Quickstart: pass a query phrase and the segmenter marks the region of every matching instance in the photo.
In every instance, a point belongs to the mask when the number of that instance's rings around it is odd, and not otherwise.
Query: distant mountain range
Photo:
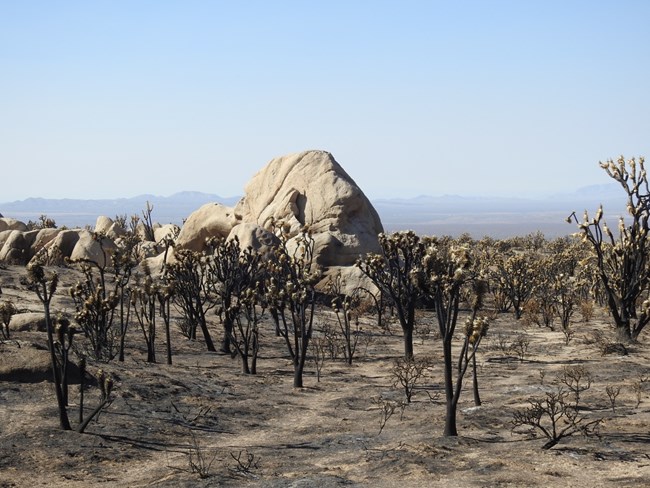
[[[600,204],[604,206],[606,220],[615,221],[625,211],[625,193],[615,184],[584,187],[571,194],[557,194],[544,198],[470,197],[454,195],[432,196],[424,195],[412,198],[376,199],[372,201],[387,232],[411,229],[421,234],[456,235],[466,232],[477,238],[485,235],[500,238],[542,231],[550,238],[574,233],[577,229],[563,220],[574,210],[581,217],[585,209],[594,214]],[[166,197],[147,194],[129,198],[86,200],[29,198],[25,200],[0,204],[0,214],[23,221],[36,220],[43,214],[54,219],[59,226],[64,225],[69,227],[93,225],[99,215],[110,216],[141,214],[148,201],[153,205],[152,217],[157,222],[182,224],[184,219],[205,203],[216,202],[233,207],[241,197],[222,197],[218,195],[186,191]]]
[[[541,231],[549,238],[572,234],[576,232],[576,226],[567,224],[565,219],[575,210],[580,220],[585,209],[593,215],[602,203],[606,218],[615,222],[625,210],[625,193],[615,184],[584,187],[571,194],[558,194],[543,198],[469,197],[455,195],[433,196],[423,196],[407,199],[379,199],[372,202],[382,220],[385,230],[389,232],[405,229],[411,229],[421,234],[449,235],[456,236],[465,232],[477,238],[487,235],[497,238],[501,238]]]
[[[153,206],[152,217],[155,221],[163,223],[176,223],[180,225],[194,210],[207,203],[218,202],[228,206],[234,206],[241,197],[222,197],[218,195],[188,191],[177,193],[167,197],[147,194],[140,195],[130,198],[104,199],[55,199],[33,198],[6,203],[0,203],[0,213],[7,217],[12,217],[25,222],[32,220],[36,221],[43,214],[54,219],[57,224],[72,227],[90,225],[94,225],[98,216],[102,215],[112,217],[119,215],[127,215],[127,218],[135,214],[141,217],[148,201]]]

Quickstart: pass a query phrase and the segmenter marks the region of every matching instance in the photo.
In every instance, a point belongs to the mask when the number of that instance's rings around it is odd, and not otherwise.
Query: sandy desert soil
[[[351,367],[333,359],[325,362],[319,382],[312,364],[307,367],[304,389],[292,389],[292,368],[283,342],[275,336],[270,323],[265,324],[257,375],[243,375],[237,358],[207,352],[202,341],[191,342],[173,330],[174,365],[148,364],[142,334],[134,327],[130,331],[126,362],[90,366],[107,370],[116,378],[113,403],[83,434],[59,431],[53,385],[49,382],[23,383],[0,380],[0,487],[83,487],[106,486],[143,487],[236,486],[269,487],[400,486],[509,487],[599,487],[650,486],[650,382],[643,383],[640,405],[633,387],[640,375],[650,376],[650,353],[648,331],[641,335],[641,343],[631,346],[629,356],[602,356],[598,348],[587,340],[594,329],[609,331],[607,314],[600,310],[588,325],[575,315],[576,336],[568,347],[561,332],[524,325],[509,315],[498,316],[479,352],[479,372],[483,404],[477,408],[467,387],[460,402],[458,421],[459,437],[442,438],[444,415],[440,342],[433,333],[417,335],[416,356],[432,356],[435,366],[401,416],[397,411],[379,433],[380,413],[375,398],[401,400],[404,394],[392,385],[391,366],[403,349],[398,325],[392,325],[393,335],[383,333],[369,316],[364,326],[364,338],[359,357]],[[542,450],[545,439],[520,429],[512,430],[513,411],[526,406],[529,397],[543,397],[563,367],[582,365],[594,376],[593,385],[581,396],[582,414],[590,418],[606,418],[597,437],[568,436],[550,450]],[[19,284],[22,267],[0,267],[1,300],[11,299],[20,309],[39,311],[39,302]],[[13,332],[11,340],[0,345],[0,365],[19,344],[46,344],[45,332]],[[76,279],[72,271],[61,268],[62,282],[53,306],[55,310],[72,311],[63,291]],[[499,346],[523,332],[530,342],[523,361]],[[204,478],[190,469],[190,455],[194,462],[198,452],[211,464]],[[605,390],[610,384],[622,387],[613,413]],[[234,457],[253,456],[253,466],[243,473]],[[76,415],[77,387],[72,386],[71,416]],[[159,361],[164,361],[164,341],[158,340]],[[316,327],[333,318],[322,311]],[[96,392],[91,388],[88,395],[92,404]],[[216,316],[212,332],[218,337]]]

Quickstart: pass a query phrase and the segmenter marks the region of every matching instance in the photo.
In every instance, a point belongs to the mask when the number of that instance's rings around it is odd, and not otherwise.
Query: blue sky
[[[273,157],[308,149],[328,149],[371,198],[444,194],[517,196],[554,194],[609,181],[597,161],[619,156],[650,156],[650,44],[648,35],[650,1],[606,1],[383,1],[379,0],[227,1],[22,1],[0,0],[0,193],[0,202],[33,197],[107,198],[195,190],[228,196],[242,194],[245,183]]]

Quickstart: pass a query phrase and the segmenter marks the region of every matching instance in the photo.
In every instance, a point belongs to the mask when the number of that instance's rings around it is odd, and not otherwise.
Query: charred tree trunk
[[[443,340],[444,366],[444,376],[446,403],[446,412],[444,432],[443,436],[457,436],[456,415],[457,398],[454,402],[455,394],[454,396],[453,375],[451,337],[445,337]]]
[[[63,381],[60,375],[60,371],[54,345],[54,340],[53,327],[49,310],[49,300],[44,306],[44,308],[46,325],[49,349],[56,396],[59,412],[60,427],[64,430],[71,430],[71,427],[68,416],[62,386]],[[47,300],[47,295],[44,296]]]
[[[479,392],[477,372],[476,357],[475,354],[472,358],[473,378],[473,393],[475,406],[479,406],[482,404],[481,401]]]

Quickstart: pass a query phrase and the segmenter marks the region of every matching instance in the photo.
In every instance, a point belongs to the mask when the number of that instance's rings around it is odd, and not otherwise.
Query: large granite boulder
[[[0,262],[4,262],[10,264],[25,265],[28,260],[30,247],[36,236],[35,232],[25,232],[18,230],[14,230],[4,239],[4,243],[0,251]]]
[[[70,257],[80,237],[80,230],[61,230],[55,237],[44,246],[42,250],[37,253],[34,258],[35,260],[42,252],[47,254],[46,264],[55,265],[60,265],[64,263],[66,258]]]
[[[159,275],[163,272],[165,264],[167,264],[175,262],[174,253],[174,249],[170,248],[167,252],[163,252],[159,254],[152,256],[144,258],[141,263],[141,267],[146,266],[150,271],[154,275]]]
[[[380,292],[374,283],[356,266],[332,266],[325,271],[320,282],[316,285],[317,290],[323,293],[330,293],[334,291],[330,287],[332,282],[336,283],[337,293],[343,295],[351,295],[355,293],[361,293],[362,299],[370,301],[374,301],[374,297],[378,297]],[[359,287],[362,291],[358,291]]]
[[[75,260],[88,261],[96,263],[101,267],[111,266],[112,262],[112,254],[116,249],[115,243],[107,237],[94,237],[98,235],[85,230],[79,231],[79,238],[70,256],[70,260]]]
[[[269,252],[281,243],[280,239],[274,234],[258,225],[253,223],[243,223],[234,227],[228,236],[226,240],[238,239],[241,251],[251,248],[254,251],[263,255]]]
[[[171,224],[160,225],[154,226],[154,234],[155,242],[159,243],[167,238],[173,238],[179,235],[180,231],[180,227],[178,225],[169,223]]]
[[[18,220],[12,218],[4,217],[0,217],[0,231],[11,230],[17,230],[25,232],[29,229],[26,224]]]
[[[110,218],[105,216],[99,216],[96,221],[95,228],[95,232],[102,233],[108,237],[112,240],[118,239],[120,237],[126,235],[126,231],[119,223],[114,221]]]
[[[146,240],[138,243],[136,247],[136,254],[139,260],[156,256],[161,253],[157,245],[152,241],[146,241]]]
[[[16,232],[13,230],[3,230],[5,231],[0,231],[0,249],[1,251],[5,243],[9,238],[13,232]]]
[[[55,228],[44,228],[39,230],[31,246],[29,253],[29,257],[30,259],[42,250],[49,243],[54,240],[57,236],[63,230]]]
[[[96,220],[94,231],[98,233],[102,233],[106,234],[113,224],[114,223],[112,219],[106,216],[98,216]]]
[[[177,248],[190,250],[200,252],[206,248],[205,243],[206,238],[215,237],[226,238],[234,227],[239,223],[239,219],[235,215],[233,209],[218,203],[209,203],[204,205],[190,215],[184,224],[176,240],[175,244]]]
[[[317,263],[325,267],[353,265],[359,256],[369,252],[380,251],[377,236],[384,231],[378,214],[361,190],[330,153],[323,151],[307,151],[274,159],[255,175],[245,188],[245,195],[235,207],[235,213],[242,222],[251,222],[272,231],[279,221],[283,223],[285,231],[290,238],[297,235],[304,226],[309,227],[315,242],[315,255]]]

